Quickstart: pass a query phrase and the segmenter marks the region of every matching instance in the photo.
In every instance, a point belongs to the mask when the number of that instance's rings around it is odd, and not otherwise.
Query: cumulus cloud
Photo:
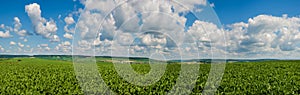
[[[71,54],[72,46],[71,47],[71,42],[67,41],[63,42],[62,42],[55,47],[55,50],[59,52],[62,52],[66,54]]]
[[[228,37],[228,52],[229,52],[236,55],[255,56],[263,56],[268,57],[272,56],[273,57],[288,56],[289,54],[286,55],[287,52],[291,52],[299,50],[300,24],[300,18],[296,17],[287,17],[287,15],[283,15],[282,17],[278,17],[269,15],[260,15],[253,18],[250,18],[247,23],[242,22],[238,23],[235,23],[231,25],[228,25],[229,28],[227,33]],[[273,54],[276,53],[278,54]]]
[[[27,31],[25,30],[21,30],[16,32],[19,36],[26,36],[27,35]]]
[[[28,40],[26,38],[22,41],[27,42],[28,42]]]
[[[16,45],[16,42],[12,41],[10,41],[10,45]]]
[[[14,17],[14,31],[18,31],[21,27],[22,25],[20,19],[18,17]]]
[[[107,39],[111,41],[116,31],[125,32],[143,32],[153,30],[164,32],[169,31],[184,31],[183,27],[186,21],[185,17],[178,15],[178,12],[172,12],[172,6],[176,5],[173,3],[169,3],[158,1],[145,1],[141,2],[137,1],[133,1],[122,3],[123,1],[115,1],[94,0],[90,0],[83,2],[86,6],[86,10],[81,13],[81,19],[77,24],[83,38],[95,38],[99,28],[102,35],[101,40]],[[188,5],[192,5],[192,6],[200,4],[204,4],[207,2],[195,0],[191,0],[184,2],[179,2]],[[143,31],[139,30],[143,25]],[[118,7],[113,7],[123,3]],[[98,27],[101,23],[102,27]],[[111,9],[115,9],[114,10],[110,12]]]
[[[0,44],[0,51],[4,52],[5,50]]]
[[[19,47],[23,48],[25,45],[19,42],[18,45]]]
[[[156,37],[152,34],[148,34],[144,35],[141,39],[142,41],[141,42],[147,46],[158,46],[165,45],[167,42],[167,40],[165,36],[164,35],[160,36],[156,36]]]
[[[46,47],[44,48],[46,51],[50,51],[52,49],[50,47]]]
[[[57,35],[53,35],[51,39],[49,40],[52,42],[59,42],[60,40],[59,36]]]
[[[66,46],[70,46],[72,44],[68,41],[65,41],[62,45]]]
[[[72,34],[66,33],[62,36],[68,39],[72,39],[73,38]]]
[[[187,20],[183,15],[179,15],[179,13],[185,13],[190,11],[199,12],[203,11],[198,6],[207,6],[214,7],[213,3],[207,5],[207,0],[191,0],[171,2],[166,3],[165,1],[145,1],[141,2],[137,1],[132,1],[128,2],[120,0],[80,0],[86,7],[86,9],[81,11],[81,18],[77,24],[77,30],[80,36],[79,40],[75,43],[81,51],[91,50],[93,46],[96,46],[96,50],[98,54],[102,54],[105,51],[113,50],[120,51],[124,50],[132,53],[137,52],[147,53],[145,51],[152,49],[157,49],[159,53],[164,52],[175,52],[179,50],[186,52],[192,56],[198,56],[191,53],[210,54],[212,49],[220,53],[225,53],[229,55],[229,57],[242,57],[246,58],[252,56],[266,56],[273,55],[275,51],[280,55],[288,55],[288,52],[299,51],[300,27],[300,18],[296,17],[288,17],[288,15],[284,15],[281,17],[266,15],[260,15],[249,19],[248,22],[239,22],[221,27],[211,22],[196,20],[187,30],[185,25]],[[75,22],[70,18],[65,18],[66,24],[72,24]],[[123,47],[127,45],[131,45],[131,47]],[[66,37],[71,35],[65,34]],[[185,5],[185,7],[179,6],[181,5]]]
[[[75,22],[73,18],[74,17],[69,16],[67,17],[63,20],[67,23],[65,24],[71,25],[69,24],[74,24]]]
[[[202,54],[201,57],[208,57],[212,55],[212,53],[214,53],[214,57],[224,57],[224,55],[226,51],[226,39],[224,33],[225,32],[222,28],[217,26],[216,24],[210,22],[200,21],[198,20],[194,22],[194,23],[187,32],[188,33],[184,40],[185,45],[181,50],[188,52],[191,52],[191,54],[196,55],[198,55],[194,53],[198,53]],[[185,56],[189,56],[193,57],[191,55],[187,55]]]
[[[39,47],[48,47],[48,44],[41,44],[39,45],[37,46]]]
[[[20,36],[22,36],[22,37],[27,35],[27,31],[23,29],[22,31],[21,29],[22,25],[20,19],[18,17],[14,17],[13,27],[9,26],[6,26],[3,24],[0,25],[0,28],[4,30],[5,32],[6,30],[5,34],[3,31],[0,31],[0,37],[5,38],[12,37],[10,34],[10,32],[13,32]]]
[[[56,24],[52,19],[48,20],[47,20],[41,16],[41,12],[42,12],[40,9],[40,5],[36,3],[33,3],[25,6],[25,10],[27,14],[30,18],[36,33],[36,34],[41,35],[46,38],[55,39],[56,39],[55,35],[58,28],[57,28]]]
[[[196,43],[197,48],[191,47],[186,48],[186,50],[192,50],[197,49],[201,51],[208,51],[213,48],[214,49],[221,52],[225,52],[231,58],[261,58],[259,57],[268,58],[280,58],[284,56],[288,56],[292,57],[296,55],[291,55],[291,53],[299,51],[299,47],[300,45],[299,40],[300,30],[300,18],[296,17],[289,17],[286,15],[281,16],[283,17],[279,17],[268,15],[259,15],[249,19],[248,22],[240,22],[231,24],[224,27],[225,29],[221,27],[217,27],[215,24],[207,22],[197,20],[190,28],[187,32],[191,34],[193,38]],[[224,31],[226,35],[226,43],[225,45],[224,34],[220,31]]]
[[[0,38],[7,38],[12,37],[12,36],[9,31],[5,31],[7,32],[0,31]]]
[[[68,16],[67,18],[66,16],[64,20],[66,24],[64,27],[64,31],[70,33],[74,33],[74,28],[69,29],[69,26],[75,23],[75,22],[72,16]]]
[[[95,42],[91,44],[100,45],[104,41],[109,41],[113,43],[115,48],[123,48],[122,46],[126,45],[130,45],[135,39],[141,39],[143,44],[146,45],[155,44],[150,47],[155,48],[159,48],[162,50],[168,50],[173,49],[168,46],[174,47],[174,43],[182,43],[182,41],[185,29],[185,24],[187,19],[183,15],[179,15],[179,13],[193,11],[191,10],[199,9],[197,6],[201,5],[206,6],[206,0],[193,0],[168,2],[164,1],[153,1],[149,0],[145,1],[128,1],[117,0],[113,1],[109,0],[87,0],[89,1],[82,0],[81,2],[86,6],[85,10],[81,12],[81,17],[77,24],[78,32],[81,37],[78,39],[85,40],[88,42]],[[174,37],[166,39],[168,37],[161,38],[157,37],[141,36],[137,37],[138,35],[143,34],[148,32],[155,32],[160,33],[164,35],[168,35]],[[172,38],[175,41],[171,41]],[[185,7],[180,6],[184,5]],[[119,4],[123,4],[119,6]],[[147,38],[140,38],[145,37]]]

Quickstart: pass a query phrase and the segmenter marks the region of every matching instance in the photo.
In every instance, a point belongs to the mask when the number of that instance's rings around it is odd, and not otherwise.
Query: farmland
[[[0,94],[66,94],[83,94],[75,75],[73,65],[71,61],[54,60],[34,58],[11,58],[7,59],[0,59]],[[226,68],[224,72],[224,75],[216,94],[300,94],[300,61],[286,61],[274,61],[252,62],[239,62],[226,64]],[[171,89],[176,84],[176,80],[178,77],[180,69],[180,64],[168,64],[166,72],[159,81],[152,85],[148,86],[139,86],[131,84],[119,77],[112,63],[106,62],[98,62],[97,64],[100,71],[99,71],[103,79],[110,89],[119,94],[163,94]],[[200,94],[204,88],[210,68],[210,64],[200,64],[199,77],[191,94]],[[147,64],[132,64],[131,66],[138,72],[145,75],[152,68]]]

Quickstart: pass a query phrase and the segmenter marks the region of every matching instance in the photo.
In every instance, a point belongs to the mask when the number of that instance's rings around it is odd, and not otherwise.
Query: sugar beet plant
[[[0,72],[1,70],[0,77],[1,75],[0,82],[0,94],[35,94],[33,95],[42,94],[80,94],[82,93],[76,79],[72,65],[70,62],[56,61],[49,60],[35,59],[12,59],[8,60],[2,61],[0,63]]]
[[[32,59],[26,58],[20,59],[4,59],[0,61],[0,94],[72,94],[84,94],[77,81],[73,66],[71,62],[63,61],[40,59],[36,58]],[[263,62],[233,63],[226,64],[226,69],[222,80],[216,94],[300,94],[300,61],[267,61]],[[158,82],[148,86],[137,86],[126,81],[119,76],[112,63],[99,62],[98,66],[101,76],[110,89],[117,94],[164,94],[172,89],[176,83],[176,79],[178,78],[180,70],[180,64],[168,64],[165,73]],[[200,64],[199,76],[195,86],[192,90],[191,94],[201,94],[205,86],[210,68],[210,64]],[[141,74],[145,74],[149,72],[151,68],[148,64],[131,64],[134,70]]]

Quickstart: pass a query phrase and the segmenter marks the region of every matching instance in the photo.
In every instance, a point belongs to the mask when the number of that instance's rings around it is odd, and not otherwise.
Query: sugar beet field
[[[77,81],[72,62],[66,61],[51,60],[35,58],[14,58],[10,59],[0,59],[0,94],[35,94],[33,95],[42,94],[83,94]],[[222,81],[218,89],[215,94],[280,94],[278,95],[287,94],[300,94],[300,61],[265,61],[263,62],[252,62],[230,63],[226,64],[226,67]],[[117,73],[112,63],[99,62],[98,65],[99,71],[103,79],[110,89],[119,94],[164,94],[172,88],[176,82],[180,68],[180,64],[168,64],[167,69],[161,79],[153,85],[147,86],[137,86],[129,83],[121,78]],[[201,94],[207,79],[210,68],[210,64],[200,64],[199,77],[191,94]],[[149,64],[132,64],[131,66],[138,72],[144,74],[149,72],[150,68]]]

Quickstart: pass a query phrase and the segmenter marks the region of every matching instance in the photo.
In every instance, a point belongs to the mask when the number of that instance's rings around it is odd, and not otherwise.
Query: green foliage
[[[226,68],[221,85],[218,89],[217,93],[236,94],[300,94],[300,62],[298,61],[267,61],[265,62],[260,62],[242,63],[228,64],[227,63]]]
[[[17,59],[0,59],[0,94],[76,94],[83,94],[77,81],[73,66],[71,62],[54,60],[50,60],[34,58],[19,58]],[[226,69],[222,80],[216,94],[300,94],[300,61],[268,61],[264,62],[234,63],[226,64]],[[180,68],[180,64],[168,64],[166,72],[158,82],[149,86],[138,86],[130,83],[124,80],[119,76],[112,63],[99,62],[98,67],[102,77],[111,90],[119,94],[164,94],[172,89],[176,83],[176,80],[179,76]],[[195,86],[191,94],[201,94],[205,86],[210,68],[210,64],[200,64],[199,76]],[[148,64],[131,64],[134,70],[141,74],[145,74],[149,72],[151,68]],[[173,89],[179,89],[178,87]],[[184,92],[181,89],[180,92]]]
[[[82,94],[82,93],[76,79],[72,65],[68,62],[48,60],[38,59],[23,58],[19,58],[17,59],[13,59],[2,61],[1,60],[0,67],[0,94],[18,95],[21,94],[34,94],[32,95],[41,94]]]

